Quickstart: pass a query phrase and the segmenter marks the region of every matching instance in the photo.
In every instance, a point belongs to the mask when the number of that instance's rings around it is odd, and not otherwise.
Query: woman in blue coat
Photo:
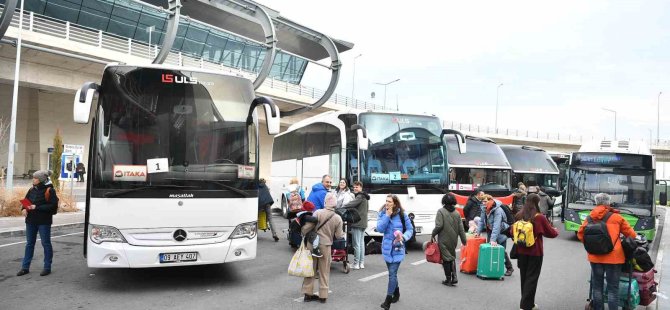
[[[382,250],[382,254],[387,266],[389,274],[389,279],[386,299],[381,305],[382,309],[390,310],[390,304],[399,301],[399,290],[397,274],[400,264],[404,259],[405,255],[405,243],[413,236],[413,227],[409,218],[404,212],[396,195],[388,195],[384,206],[380,209],[377,222],[377,231],[383,232]]]

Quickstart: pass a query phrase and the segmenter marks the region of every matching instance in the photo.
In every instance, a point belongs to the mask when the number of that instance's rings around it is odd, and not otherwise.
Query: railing
[[[528,130],[513,129],[505,128],[498,128],[497,131],[494,127],[475,124],[443,121],[443,127],[446,128],[455,129],[464,132],[499,136],[516,137],[526,139],[533,139],[547,141],[552,141],[576,144],[581,144],[586,141],[590,141],[598,139],[606,139],[605,137],[593,136],[587,136],[556,132],[552,133],[548,132],[543,132]],[[653,140],[651,144],[651,148],[670,148],[670,140]],[[639,139],[628,139],[619,139],[617,140],[638,141],[642,141],[649,144],[649,140]]]
[[[158,52],[158,46],[150,46],[143,42],[64,21],[33,13],[28,11],[24,11],[24,20],[23,29],[27,31],[44,34],[95,47],[146,59],[150,62]],[[256,78],[257,73],[239,68],[232,68],[219,63],[210,62],[202,58],[198,58],[179,52],[170,52],[165,60],[165,64],[187,67],[215,70],[241,75],[252,80]],[[326,91],[303,85],[297,85],[273,78],[265,79],[263,86],[310,98],[315,101],[323,96]],[[326,102],[364,110],[384,110],[383,106],[355,99],[345,96],[334,94]],[[19,12],[17,9],[11,22],[11,26],[19,29]],[[5,6],[0,6],[1,13]]]

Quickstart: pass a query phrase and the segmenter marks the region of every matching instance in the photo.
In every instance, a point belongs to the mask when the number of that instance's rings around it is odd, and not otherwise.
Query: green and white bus
[[[607,141],[584,144],[578,152],[572,153],[569,163],[567,186],[564,199],[566,203],[565,216],[565,231],[578,231],[579,227],[595,206],[595,195],[599,193],[606,193],[610,195],[615,207],[630,224],[638,234],[644,235],[648,240],[654,240],[656,229],[655,217],[656,213],[655,202],[653,198],[655,179],[655,158],[644,144],[625,141]]]

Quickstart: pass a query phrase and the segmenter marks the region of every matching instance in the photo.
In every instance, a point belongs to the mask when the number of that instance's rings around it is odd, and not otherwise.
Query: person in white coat
[[[353,200],[354,196],[352,192],[351,192],[347,183],[346,179],[340,179],[339,183],[336,190],[337,204],[336,208],[340,208],[342,207],[352,200]]]

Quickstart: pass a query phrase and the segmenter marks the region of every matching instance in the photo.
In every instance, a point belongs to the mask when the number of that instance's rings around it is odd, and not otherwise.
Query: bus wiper
[[[368,193],[377,193],[385,191],[389,191],[392,189],[388,187],[384,187],[380,188],[373,189]]]
[[[448,190],[446,190],[442,187],[440,187],[435,185],[431,185],[428,187],[435,189],[436,189],[442,193],[443,194],[449,193],[448,192]]]
[[[247,198],[251,195],[245,191],[239,189],[232,186],[222,183],[220,182],[225,182],[230,180],[220,180],[198,179],[184,179],[170,178],[166,178],[166,180],[193,181],[204,182],[208,183],[215,184],[223,188],[236,193],[245,198]]]
[[[136,187],[138,188],[124,189],[106,193],[105,192],[104,197],[114,197],[122,195],[133,192],[146,190],[149,189],[179,189],[192,188],[196,188],[196,186],[191,186],[169,185],[147,185],[149,186]]]

